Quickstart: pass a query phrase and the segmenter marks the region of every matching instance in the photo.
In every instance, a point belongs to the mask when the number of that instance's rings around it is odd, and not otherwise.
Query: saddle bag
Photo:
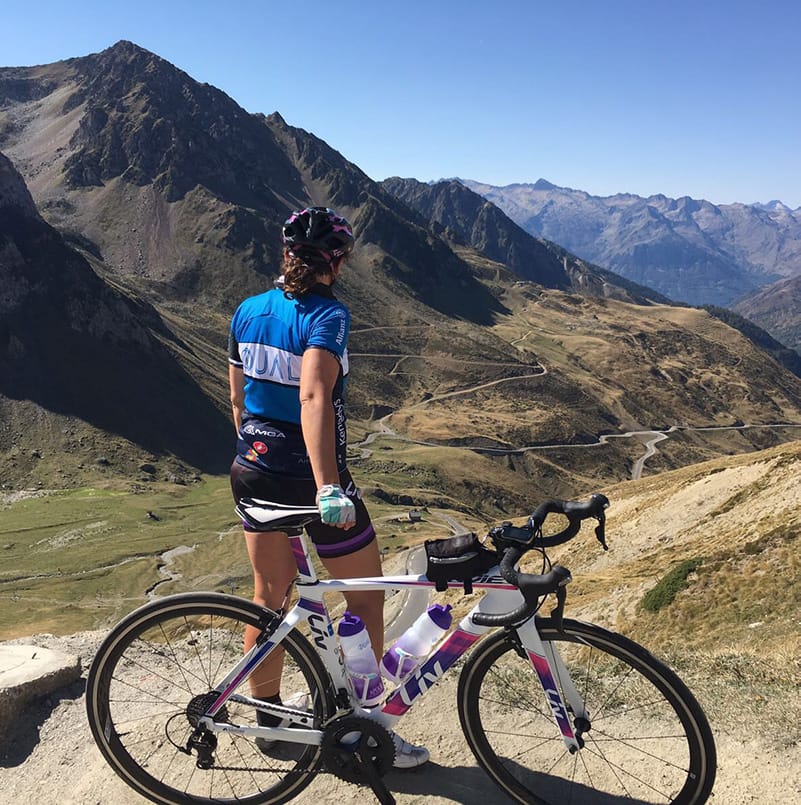
[[[499,563],[499,557],[497,553],[482,546],[474,533],[444,539],[424,541],[427,560],[426,574],[429,580],[435,582],[437,592],[447,590],[448,582],[459,581],[463,583],[465,594],[473,593],[472,579]]]

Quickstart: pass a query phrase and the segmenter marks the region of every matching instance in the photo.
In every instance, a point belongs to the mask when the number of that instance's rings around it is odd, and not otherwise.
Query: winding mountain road
[[[721,426],[717,425],[701,426],[684,426],[674,425],[664,430],[647,429],[614,434],[599,434],[595,442],[579,443],[556,443],[544,445],[526,445],[514,448],[497,448],[464,445],[460,446],[482,454],[500,455],[513,455],[538,450],[569,449],[585,449],[603,446],[613,439],[638,439],[643,443],[644,452],[632,465],[631,480],[641,479],[646,461],[658,452],[656,444],[670,438],[670,434],[682,431],[699,432],[735,430],[801,428],[800,423],[770,423],[761,424]],[[379,435],[423,446],[442,447],[440,443],[413,439],[399,433],[390,427],[389,420],[400,411],[418,409],[434,402],[461,395],[471,394],[482,389],[513,381],[548,375],[548,368],[538,361],[538,371],[531,373],[501,378],[465,388],[432,396],[394,411],[375,421],[373,431],[352,448],[360,450],[364,459],[373,453],[368,447]],[[398,365],[407,358],[420,358],[420,355],[359,353],[351,357],[389,357],[397,359],[393,372],[397,370]],[[459,359],[447,359],[465,363],[499,366],[520,364],[492,363],[481,361],[467,361]]]

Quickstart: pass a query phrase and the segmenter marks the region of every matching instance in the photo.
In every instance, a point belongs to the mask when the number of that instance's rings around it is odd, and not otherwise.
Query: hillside
[[[801,277],[791,277],[779,281],[741,299],[733,305],[733,309],[769,332],[783,343],[796,350],[801,349]]]
[[[798,617],[801,563],[797,533],[800,523],[795,491],[801,481],[801,443],[796,442],[745,456],[723,458],[602,490],[611,500],[607,524],[609,552],[602,552],[588,525],[558,556],[575,578],[568,588],[567,615],[592,620],[629,634],[672,663],[705,707],[715,734],[719,765],[714,801],[723,805],[793,801],[801,783],[801,754],[794,729],[776,729],[776,724],[793,724],[801,713]],[[68,787],[73,805],[88,805],[99,801],[133,805],[140,801],[105,767],[89,736],[83,712],[83,685],[75,685],[33,705],[10,735],[0,768],[0,785],[18,801],[57,802],[41,798],[41,779],[47,779],[51,791]],[[403,722],[403,735],[431,747],[433,764],[415,775],[392,773],[387,780],[399,803],[478,803],[497,800],[497,791],[475,765],[459,729],[454,704],[458,668],[443,679]],[[49,634],[23,638],[25,642],[75,653],[87,665],[103,633],[97,630],[58,637]],[[362,803],[366,792],[324,775],[297,802]],[[662,608],[652,613],[642,607],[646,594],[662,588]],[[692,567],[671,586],[669,573],[689,560]],[[460,612],[468,606],[468,600],[452,591],[448,598]],[[230,560],[247,562],[240,542]]]
[[[660,194],[646,198],[626,193],[601,198],[579,190],[555,186],[547,181],[498,187],[466,179],[464,184],[496,204],[530,234],[555,241],[582,258],[605,267],[678,301],[724,306],[774,281],[801,273],[801,210],[791,210],[780,203],[715,205],[707,201],[683,197],[675,200]]]
[[[150,455],[170,454],[178,461],[208,471],[221,468],[216,453],[224,442],[225,423],[221,414],[164,344],[175,337],[152,307],[111,287],[40,217],[24,183],[7,158],[0,153],[0,311],[0,417],[4,434],[0,468],[4,484],[17,477],[68,485],[80,461],[93,462],[98,471],[136,476],[136,466]],[[138,455],[117,456],[120,443],[137,444]],[[192,431],[206,434],[202,443],[189,436]],[[195,400],[190,410],[183,410],[182,400]],[[50,466],[50,471],[40,476],[40,463]]]
[[[0,68],[0,143],[27,183],[41,222],[95,278],[82,294],[86,305],[102,312],[106,293],[132,304],[142,338],[154,352],[135,387],[159,392],[138,396],[114,377],[95,397],[86,381],[84,407],[65,423],[40,372],[24,402],[5,392],[3,426],[13,428],[13,439],[2,445],[3,483],[13,490],[40,484],[49,489],[113,482],[134,488],[150,477],[188,479],[199,469],[224,470],[233,437],[226,422],[225,345],[228,318],[242,297],[267,287],[278,272],[277,222],[294,206],[331,203],[349,217],[358,233],[357,248],[336,291],[352,309],[350,411],[353,435],[371,447],[354,446],[352,462],[389,495],[431,499],[443,494],[461,508],[476,507],[491,516],[521,505],[532,480],[547,494],[568,494],[580,486],[627,479],[641,455],[641,440],[625,432],[679,427],[648,471],[667,469],[723,453],[754,450],[792,437],[778,425],[801,423],[801,382],[756,345],[705,313],[666,305],[662,297],[521,231],[499,210],[464,188],[447,183],[431,191],[441,194],[437,209],[454,213],[453,221],[409,205],[311,133],[290,125],[278,114],[250,114],[225,95],[128,41],[99,53],[39,67]],[[90,376],[91,349],[77,346],[58,365]],[[40,423],[36,429],[22,427],[25,419]]]

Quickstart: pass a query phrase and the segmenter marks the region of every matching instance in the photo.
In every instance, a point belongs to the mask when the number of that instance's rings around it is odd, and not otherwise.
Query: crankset
[[[392,767],[395,757],[395,749],[392,736],[388,730],[376,722],[367,718],[355,716],[345,716],[332,722],[325,727],[321,747],[323,761],[328,771],[346,781],[363,785],[370,785],[381,805],[395,805],[396,800],[381,779]]]

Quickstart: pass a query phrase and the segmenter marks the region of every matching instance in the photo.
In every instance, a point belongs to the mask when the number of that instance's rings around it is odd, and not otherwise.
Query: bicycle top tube
[[[527,574],[518,572],[516,565],[527,551],[534,549],[544,552],[545,548],[564,543],[576,536],[584,519],[594,518],[599,522],[594,532],[602,547],[607,550],[605,538],[605,512],[610,502],[603,494],[595,493],[586,501],[549,500],[541,504],[529,518],[525,526],[517,527],[508,522],[490,529],[487,535],[501,556],[499,567],[500,578],[496,582],[490,576],[486,586],[498,587],[505,581],[523,594],[524,602],[512,612],[492,614],[478,612],[474,616],[474,624],[482,626],[505,626],[524,622],[538,610],[542,597],[552,593],[557,593],[559,618],[564,605],[565,587],[571,579],[569,571],[556,564],[545,574]],[[250,498],[243,498],[235,509],[249,527],[258,531],[295,530],[320,519],[316,506],[291,506]],[[416,585],[433,586],[426,576],[393,578],[356,579],[340,581],[346,587],[365,589],[383,589]],[[310,560],[303,533],[289,538],[298,567],[300,585],[319,583]],[[556,534],[543,536],[542,528],[548,514],[557,513],[567,517],[568,525]]]

